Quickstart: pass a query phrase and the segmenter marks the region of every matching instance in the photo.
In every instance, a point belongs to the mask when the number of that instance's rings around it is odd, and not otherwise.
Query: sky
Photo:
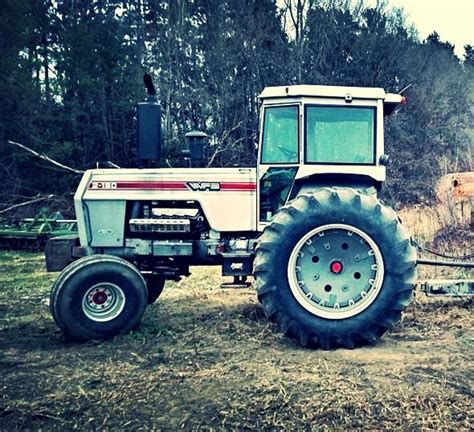
[[[388,0],[389,5],[403,8],[407,16],[409,22],[414,24],[418,31],[422,40],[434,31],[437,31],[442,41],[448,41],[455,46],[455,53],[462,58],[464,51],[464,45],[470,44],[474,46],[474,0]]]

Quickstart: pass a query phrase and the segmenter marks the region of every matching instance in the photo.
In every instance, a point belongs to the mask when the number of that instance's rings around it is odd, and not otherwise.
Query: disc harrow
[[[57,212],[49,216],[42,209],[34,218],[8,219],[0,220],[0,250],[9,250],[43,251],[49,238],[73,234],[77,232],[77,221],[64,219],[61,214]]]

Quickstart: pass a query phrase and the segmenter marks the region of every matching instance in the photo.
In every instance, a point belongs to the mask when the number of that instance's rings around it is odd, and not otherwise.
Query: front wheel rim
[[[290,256],[288,264],[288,280],[291,291],[298,303],[311,313],[321,318],[334,319],[344,319],[357,315],[369,307],[377,297],[380,292],[384,277],[384,265],[382,255],[379,248],[372,238],[362,230],[347,224],[328,224],[313,229],[303,236],[295,245]]]
[[[125,296],[123,290],[118,285],[107,282],[103,282],[93,286],[87,290],[83,297],[82,304],[82,309],[87,318],[97,322],[104,322],[112,320],[118,316],[122,311],[125,305]]]

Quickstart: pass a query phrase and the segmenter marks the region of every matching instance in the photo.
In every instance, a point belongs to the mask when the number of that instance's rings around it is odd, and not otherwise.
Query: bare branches
[[[243,122],[244,121],[240,121],[234,126],[230,129],[224,131],[220,140],[221,143],[226,141],[233,132],[240,128]],[[220,153],[225,150],[225,147],[224,147],[219,144],[216,147],[216,148],[208,162],[207,167],[211,166],[216,156]],[[246,138],[241,138],[236,141],[235,141],[229,146],[227,147],[231,147]]]
[[[83,174],[84,171],[79,170],[72,168],[54,160],[46,155],[41,154],[35,151],[24,145],[14,141],[8,140],[8,143],[16,146],[52,164],[63,169],[64,170],[71,172],[75,174]]]
[[[0,210],[0,214],[2,214],[17,208],[25,206],[34,203],[42,201],[48,200],[54,197],[54,195],[50,194],[52,195],[48,195],[38,196],[30,200],[17,204],[13,205],[2,210]]]
[[[113,168],[120,169],[120,166],[119,166],[113,162],[111,161],[106,161],[106,164],[111,167]]]

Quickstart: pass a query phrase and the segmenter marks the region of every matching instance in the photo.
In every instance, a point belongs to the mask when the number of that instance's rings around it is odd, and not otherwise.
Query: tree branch
[[[239,121],[235,126],[228,130],[225,130],[222,135],[220,141],[221,143],[225,142],[232,132],[233,132],[238,129],[242,125],[243,121]],[[208,162],[207,167],[211,166],[216,156],[226,148],[221,145],[217,143],[216,148]]]
[[[71,172],[75,174],[83,174],[84,171],[78,170],[75,169],[60,163],[52,159],[46,155],[41,154],[33,150],[22,144],[9,140],[8,139],[8,143],[16,146],[21,148],[34,155],[50,163],[63,169],[64,170]]]
[[[42,196],[40,197],[36,197],[28,201],[22,203],[16,204],[2,210],[0,210],[0,214],[5,213],[11,210],[37,202],[45,200],[49,200],[55,196],[51,194],[51,195]]]

